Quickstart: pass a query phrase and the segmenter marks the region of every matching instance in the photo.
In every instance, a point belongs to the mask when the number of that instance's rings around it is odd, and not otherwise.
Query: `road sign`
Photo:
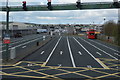
[[[11,43],[10,40],[10,36],[7,34],[6,34],[3,40],[3,43],[6,44],[10,44]]]

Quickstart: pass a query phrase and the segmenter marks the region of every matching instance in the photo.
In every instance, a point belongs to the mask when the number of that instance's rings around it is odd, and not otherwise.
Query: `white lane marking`
[[[73,37],[74,39],[85,51],[95,60],[104,68],[107,68],[105,67],[93,56],[82,44],[77,40]]]
[[[44,66],[47,64],[50,58],[58,45],[62,37],[60,37],[52,51],[43,65]]]
[[[62,65],[63,64],[58,64],[58,67],[61,67]]]
[[[87,41],[81,38],[78,38],[84,41],[97,49],[108,55],[116,60],[119,60],[117,58],[108,53],[94,45]]]
[[[29,66],[33,66],[33,64],[29,63],[31,64],[26,65]]]
[[[89,40],[100,45],[112,50],[117,52],[120,53],[120,51],[116,50],[112,48],[102,44],[92,40]]]
[[[103,55],[98,52],[96,52],[97,54],[101,55]]]
[[[92,66],[91,65],[87,65],[88,68],[92,68]]]
[[[41,39],[43,38],[38,38],[33,40],[32,40],[22,44],[15,46],[14,47],[16,48],[27,44],[33,42],[37,40]],[[6,50],[2,50],[1,52],[0,50],[0,53],[3,52],[7,51]],[[11,50],[11,48],[8,49]]]
[[[60,51],[60,55],[64,54],[63,53],[63,51]]]
[[[24,46],[21,48],[26,48],[28,46]]]
[[[68,38],[67,36],[67,41],[70,54],[71,59],[72,61],[73,67],[76,67],[73,57],[70,45]]]
[[[115,55],[120,56],[118,53],[114,53]]]
[[[42,54],[46,51],[43,51],[39,54]]]
[[[79,51],[77,52],[81,55],[83,54]]]

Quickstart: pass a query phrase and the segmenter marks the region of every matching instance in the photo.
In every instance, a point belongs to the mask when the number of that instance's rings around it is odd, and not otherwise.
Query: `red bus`
[[[93,29],[91,29],[87,31],[87,38],[90,39],[96,39],[97,35],[95,34],[95,30]]]

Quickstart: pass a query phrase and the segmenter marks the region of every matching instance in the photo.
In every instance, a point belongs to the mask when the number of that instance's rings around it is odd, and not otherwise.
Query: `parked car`
[[[22,37],[22,34],[20,33],[16,33],[14,36],[15,38]]]

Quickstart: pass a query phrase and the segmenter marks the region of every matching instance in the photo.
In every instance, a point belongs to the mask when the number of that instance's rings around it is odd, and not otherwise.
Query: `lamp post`
[[[105,21],[106,19],[104,17],[104,28],[103,32],[104,30],[104,36],[105,34]]]

